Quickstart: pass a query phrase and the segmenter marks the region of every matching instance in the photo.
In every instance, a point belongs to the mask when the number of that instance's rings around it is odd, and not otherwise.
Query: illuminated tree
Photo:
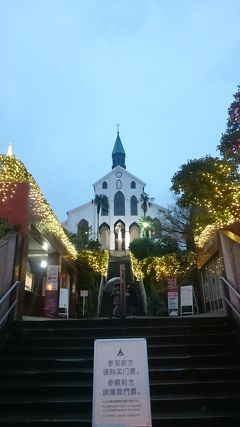
[[[240,184],[239,176],[233,163],[228,162],[209,156],[196,160],[191,160],[186,164],[182,165],[179,171],[172,177],[172,190],[177,197],[177,201],[178,205],[185,208],[194,209],[194,217],[192,217],[192,223],[196,234],[199,235],[208,226],[214,224],[215,228],[220,228],[223,226],[240,220]]]
[[[218,148],[223,158],[229,161],[233,161],[236,165],[240,165],[240,86],[238,86],[238,91],[234,95],[235,100],[231,104],[228,110],[229,116],[227,122],[227,127],[226,132],[222,136]]]

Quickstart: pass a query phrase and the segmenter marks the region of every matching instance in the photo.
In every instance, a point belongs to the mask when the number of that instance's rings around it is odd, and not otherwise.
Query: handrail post
[[[19,301],[19,294],[20,282],[18,282],[18,285],[16,287],[15,300],[17,301],[15,307],[14,306],[13,320],[17,320],[17,316]]]

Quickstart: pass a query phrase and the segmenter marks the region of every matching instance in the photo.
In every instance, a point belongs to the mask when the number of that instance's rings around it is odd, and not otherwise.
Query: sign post
[[[85,316],[85,300],[88,296],[88,290],[80,290],[80,296],[83,297],[83,301],[82,312],[84,318]]]
[[[92,427],[151,427],[151,416],[147,354],[146,339],[142,338],[136,338],[132,339],[104,339],[95,340],[94,347],[94,367],[93,398]]]
[[[125,317],[126,313],[126,294],[125,275],[125,266],[124,264],[120,264],[120,306],[121,316],[124,317]]]

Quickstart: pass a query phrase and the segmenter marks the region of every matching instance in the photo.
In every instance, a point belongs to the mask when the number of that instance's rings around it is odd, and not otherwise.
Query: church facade
[[[77,233],[80,227],[85,227],[86,233],[89,233],[89,238],[94,239],[99,238],[102,248],[112,251],[127,251],[130,243],[141,235],[141,231],[139,223],[145,214],[154,220],[155,228],[155,238],[159,237],[157,230],[160,230],[161,222],[161,216],[160,212],[163,208],[159,205],[153,202],[147,208],[147,212],[144,212],[142,208],[141,196],[145,194],[145,183],[141,180],[126,170],[125,159],[125,152],[118,132],[112,154],[112,170],[93,184],[94,192],[94,199],[74,209],[70,210],[67,214],[67,219],[63,224],[67,230],[73,233]],[[105,196],[104,198],[107,202],[108,208],[101,206],[98,216],[95,200],[97,196]]]

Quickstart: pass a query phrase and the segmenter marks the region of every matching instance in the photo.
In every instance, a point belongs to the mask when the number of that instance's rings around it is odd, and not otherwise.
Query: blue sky
[[[120,136],[125,149],[127,170],[147,183],[146,190],[159,204],[166,206],[172,201],[169,190],[172,176],[187,159],[199,158],[207,154],[218,155],[216,147],[226,126],[228,108],[240,82],[240,0],[16,0],[0,0],[0,153],[5,153],[9,142],[13,144],[15,154],[25,165],[41,187],[42,191],[60,220],[64,220],[67,211],[93,198],[92,184],[111,170],[111,155],[116,136],[116,123],[120,122]]]

